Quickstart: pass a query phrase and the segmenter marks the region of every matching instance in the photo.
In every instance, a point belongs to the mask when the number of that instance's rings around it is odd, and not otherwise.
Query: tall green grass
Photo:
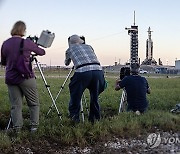
[[[51,140],[49,141],[65,145],[75,145],[84,146],[90,144],[96,144],[97,141],[106,141],[114,136],[121,137],[134,137],[148,133],[153,132],[157,130],[179,132],[180,128],[180,116],[170,113],[170,109],[174,107],[180,99],[180,78],[147,78],[151,89],[151,93],[148,97],[149,103],[149,110],[145,114],[138,116],[130,112],[125,112],[118,114],[119,103],[122,91],[114,91],[114,85],[115,79],[109,78],[107,76],[108,84],[108,88],[99,96],[99,100],[101,108],[102,119],[93,125],[87,121],[87,116],[88,114],[84,107],[85,117],[85,123],[81,123],[74,126],[68,119],[68,108],[69,98],[68,81],[61,93],[56,102],[58,108],[62,114],[62,122],[58,116],[56,110],[53,109],[48,116],[46,115],[52,102],[41,78],[37,78],[37,84],[39,93],[40,107],[40,123],[38,132],[33,135],[28,132],[29,116],[28,110],[25,99],[24,102],[23,112],[24,120],[24,129],[16,139],[11,135],[5,134],[3,130],[7,125],[9,118],[10,107],[7,88],[2,77],[0,80],[0,102],[1,106],[0,111],[0,125],[1,129],[0,134],[0,148],[5,148],[9,147],[13,144],[21,144],[25,142],[30,142],[33,138],[33,141],[44,140]],[[64,81],[64,78],[60,78],[57,74],[57,78],[52,78],[48,77],[47,80],[54,98],[55,98]],[[86,89],[85,94],[89,106],[89,94]]]

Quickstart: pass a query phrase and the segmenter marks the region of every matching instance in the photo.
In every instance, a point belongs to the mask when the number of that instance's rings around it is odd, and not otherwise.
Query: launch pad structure
[[[157,63],[155,59],[153,57],[153,42],[151,38],[151,32],[154,32],[150,30],[152,29],[149,27],[147,33],[148,31],[148,39],[146,41],[146,58],[142,63],[142,65],[157,65]],[[160,65],[160,62],[159,63]]]
[[[138,27],[139,26],[135,25],[135,10],[134,13],[134,21],[133,25],[129,28],[125,28],[127,31],[128,29],[128,35],[130,35],[130,64],[137,63],[141,64],[140,63],[140,58],[138,56]],[[154,32],[150,30],[152,29],[149,26],[147,33],[148,31],[148,39],[146,41],[146,57],[144,61],[143,60],[142,65],[157,65],[157,63],[155,59],[153,57],[153,42],[151,37],[151,33]],[[162,63],[160,59],[159,60],[159,65],[162,65]]]

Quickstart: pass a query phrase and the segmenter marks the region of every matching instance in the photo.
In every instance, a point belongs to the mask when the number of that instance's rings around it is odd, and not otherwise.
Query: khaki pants
[[[17,128],[17,127],[21,128],[23,125],[22,108],[23,96],[25,96],[29,109],[30,115],[30,125],[33,126],[37,126],[39,123],[39,105],[38,94],[37,89],[36,82],[35,78],[30,78],[32,79],[27,79],[20,84],[18,85],[8,85],[8,90],[11,106],[11,115],[13,126]]]

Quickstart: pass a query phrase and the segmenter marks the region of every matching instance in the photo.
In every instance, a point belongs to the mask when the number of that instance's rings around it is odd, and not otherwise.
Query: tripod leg
[[[81,100],[81,110],[82,120],[84,124],[84,114],[83,107],[82,98]]]
[[[11,116],[8,123],[8,124],[6,128],[7,131],[10,127],[12,121]]]
[[[47,87],[48,92],[50,96],[53,103],[53,105],[55,108],[57,112],[60,119],[61,120],[62,120],[61,115],[61,114],[58,109],[54,99],[53,98],[53,97],[50,91],[49,87]]]
[[[124,90],[123,90],[120,102],[119,109],[119,113],[123,111],[123,107],[125,100],[125,94]]]
[[[53,103],[53,105],[54,105],[56,110],[58,114],[58,116],[60,119],[61,120],[62,120],[61,115],[61,114],[58,109],[56,105],[55,101],[50,90],[50,86],[48,85],[46,80],[43,74],[41,67],[38,62],[36,58],[34,56],[34,59],[39,70],[42,78],[44,82],[46,88]]]
[[[73,67],[68,74],[60,89],[54,101],[56,102],[56,101],[59,96],[61,92],[64,88],[65,85],[71,74],[73,70]],[[49,112],[48,110],[47,115],[48,116],[52,109],[54,105],[53,103],[49,108]]]
[[[85,94],[83,92],[83,98],[85,105],[86,110],[89,115],[89,113],[88,106]]]

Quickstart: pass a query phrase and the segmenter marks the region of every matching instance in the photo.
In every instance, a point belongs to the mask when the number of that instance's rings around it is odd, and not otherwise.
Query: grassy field
[[[68,115],[68,106],[69,98],[68,81],[59,97],[58,98],[56,103],[58,108],[62,114],[62,122],[58,116],[56,110],[52,110],[48,116],[46,115],[52,102],[41,78],[39,76],[37,79],[40,103],[40,124],[38,132],[32,135],[28,132],[29,114],[25,99],[23,108],[24,126],[23,130],[17,137],[12,134],[6,134],[4,130],[8,123],[10,110],[8,94],[6,85],[4,83],[4,78],[0,78],[0,105],[1,103],[0,112],[0,149],[6,149],[18,145],[28,143],[32,141],[37,143],[42,144],[47,140],[50,142],[55,142],[65,146],[76,145],[80,146],[93,145],[99,142],[107,141],[115,136],[119,138],[125,137],[126,138],[135,137],[139,135],[145,135],[157,130],[179,132],[180,130],[180,115],[170,113],[170,111],[180,100],[180,78],[153,78],[147,77],[150,86],[152,91],[150,95],[148,95],[149,105],[149,111],[143,115],[138,116],[133,113],[128,113],[126,112],[118,114],[119,103],[122,91],[114,91],[114,84],[115,78],[111,78],[107,76],[106,78],[108,82],[108,88],[101,94],[99,99],[101,107],[102,119],[93,125],[87,121],[87,113],[84,107],[85,117],[85,122],[73,126],[67,117]],[[59,73],[53,73],[56,77],[47,77],[47,81],[54,98],[55,98],[65,78],[60,77]],[[89,95],[88,91],[85,91],[85,95],[87,100],[87,104],[89,104]],[[63,75],[67,75],[68,72],[64,72]],[[118,77],[118,73],[113,75]]]

